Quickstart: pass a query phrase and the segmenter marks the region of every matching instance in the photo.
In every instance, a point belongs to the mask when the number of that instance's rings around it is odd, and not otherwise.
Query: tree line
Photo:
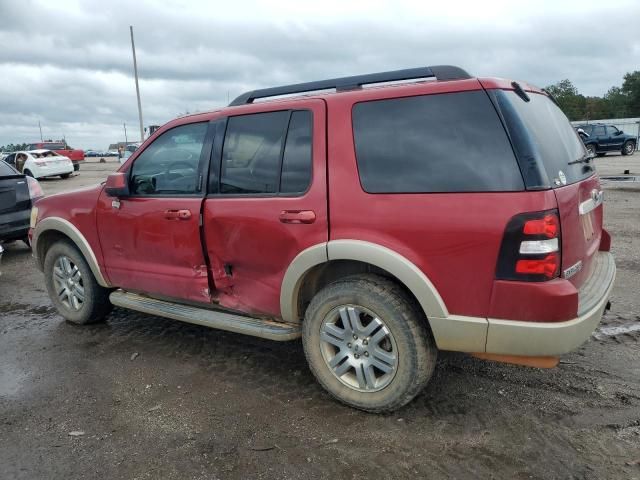
[[[4,146],[0,146],[0,152],[10,152],[27,150],[28,148],[28,144],[24,143],[20,144],[15,144],[11,143]]]
[[[624,74],[622,87],[612,86],[603,97],[582,95],[569,79],[565,79],[545,88],[556,100],[563,111],[571,121],[581,120],[640,117],[640,70]]]

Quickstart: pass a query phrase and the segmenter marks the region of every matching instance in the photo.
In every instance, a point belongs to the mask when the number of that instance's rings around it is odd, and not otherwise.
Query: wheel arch
[[[34,230],[32,241],[33,256],[39,269],[43,269],[45,255],[52,244],[59,240],[68,240],[77,247],[87,262],[98,284],[103,287],[109,287],[111,286],[102,273],[98,264],[97,259],[89,243],[79,230],[73,224],[66,220],[58,217],[48,217],[38,222]]]
[[[357,273],[377,273],[393,279],[410,293],[421,307],[427,318],[446,318],[448,314],[447,308],[432,282],[418,267],[405,257],[386,247],[369,242],[357,240],[336,240],[310,247],[299,254],[292,262],[287,270],[282,285],[280,302],[283,321],[297,323],[301,321],[306,305],[315,292],[327,284],[344,276]]]

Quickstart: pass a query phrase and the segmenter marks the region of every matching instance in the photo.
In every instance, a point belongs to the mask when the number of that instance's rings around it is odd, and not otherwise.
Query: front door
[[[622,145],[624,137],[616,127],[610,126],[606,126],[607,137],[608,137],[607,141],[609,145],[609,150],[614,151],[618,151],[622,149]]]
[[[326,122],[325,103],[321,100],[308,100],[296,103],[296,110],[278,110],[277,103],[259,103],[242,109],[242,115],[231,116],[221,122],[220,134],[216,134],[211,162],[209,190],[204,207],[204,230],[208,255],[216,288],[213,299],[226,307],[256,314],[280,317],[280,288],[287,268],[296,255],[311,246],[328,242],[326,164]]]
[[[127,290],[197,302],[208,302],[210,298],[207,270],[200,235],[200,217],[204,194],[203,179],[208,163],[211,142],[208,122],[197,122],[169,128],[137,155],[129,169],[129,197],[115,199],[102,193],[98,203],[97,222],[107,276],[113,285]]]

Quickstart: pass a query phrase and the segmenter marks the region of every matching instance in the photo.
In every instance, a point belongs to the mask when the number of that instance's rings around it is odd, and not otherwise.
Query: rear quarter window
[[[16,170],[4,161],[0,161],[0,177],[3,176],[8,176],[17,175],[18,173]]]
[[[353,107],[353,127],[356,156],[361,183],[364,190],[370,193],[484,192],[489,191],[519,191],[524,189],[523,179],[506,133],[492,104],[483,90],[411,97],[358,103]]]

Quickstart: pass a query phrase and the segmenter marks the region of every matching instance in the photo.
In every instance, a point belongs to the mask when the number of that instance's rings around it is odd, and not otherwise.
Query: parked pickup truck
[[[73,149],[67,145],[65,141],[44,141],[35,143],[29,144],[27,150],[32,150],[45,149],[54,151],[59,154],[68,158],[72,161],[74,167],[74,171],[78,171],[80,168],[80,162],[85,161],[85,155],[83,150],[77,149]]]
[[[566,117],[542,90],[522,82],[473,77],[459,67],[435,66],[313,82],[246,92],[224,109],[181,117],[159,128],[102,185],[42,199],[34,208],[32,230],[34,256],[54,306],[66,320],[80,324],[103,320],[113,305],[169,318],[274,340],[301,339],[309,366],[321,385],[340,401],[368,412],[398,409],[417,395],[433,375],[438,350],[466,352],[487,360],[542,367],[555,367],[559,356],[575,349],[590,338],[608,305],[616,270],[607,231],[603,227],[603,195],[594,164]]]

